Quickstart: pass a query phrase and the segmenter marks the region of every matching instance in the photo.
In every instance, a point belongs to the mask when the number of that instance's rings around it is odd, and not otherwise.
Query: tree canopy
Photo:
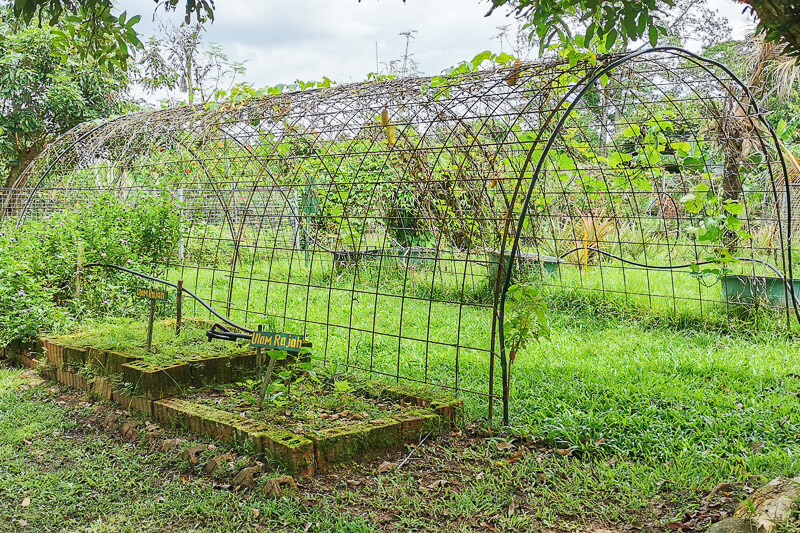
[[[492,5],[490,13],[501,7],[506,7],[525,21],[526,25],[543,44],[548,45],[555,37],[564,40],[571,38],[575,28],[582,32],[587,43],[595,35],[605,35],[607,49],[619,39],[624,42],[643,39],[655,46],[660,35],[667,35],[666,25],[667,11],[676,5],[676,0],[488,0]],[[758,28],[769,42],[785,44],[787,54],[800,57],[800,4],[790,0],[746,0],[741,2],[744,10],[755,14],[759,20]]]
[[[83,122],[108,116],[120,111],[120,96],[126,85],[127,76],[117,68],[112,72],[99,67],[96,58],[83,57],[81,41],[64,39],[65,25],[39,27],[35,24],[21,26],[11,17],[0,17],[0,170],[6,177],[2,180],[9,185],[27,164],[36,157],[52,138]]]
[[[525,20],[527,25],[542,43],[549,44],[554,38],[567,39],[572,35],[572,27],[578,27],[588,43],[593,35],[605,35],[607,49],[619,39],[624,41],[644,39],[654,46],[660,35],[666,35],[665,12],[676,4],[675,0],[484,0],[492,4],[490,13],[499,7],[507,7]],[[13,0],[14,15],[28,23],[34,18],[49,19],[51,24],[65,14],[76,18],[72,21],[88,25],[99,43],[101,37],[111,36],[123,50],[131,43],[138,43],[131,26],[111,15],[112,0]],[[794,56],[800,56],[800,4],[792,0],[740,0],[744,9],[756,15],[759,21],[758,28],[769,42],[785,44],[787,53]],[[157,7],[171,12],[183,7],[187,24],[194,18],[198,21],[214,20],[215,0],[153,0]]]

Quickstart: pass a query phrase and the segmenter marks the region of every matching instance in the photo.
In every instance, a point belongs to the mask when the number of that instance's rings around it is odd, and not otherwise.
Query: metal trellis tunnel
[[[610,302],[653,316],[688,316],[711,323],[736,317],[769,316],[791,328],[797,315],[793,281],[793,240],[798,220],[792,212],[798,174],[784,159],[778,140],[748,90],[726,67],[681,49],[664,47],[621,56],[604,56],[592,61],[551,60],[430,78],[394,79],[336,86],[231,103],[141,112],[78,127],[54,141],[2,195],[2,223],[21,225],[89,204],[101,194],[111,194],[133,207],[156,194],[172,194],[181,218],[181,239],[156,268],[163,279],[177,280],[236,324],[260,324],[307,336],[323,360],[404,383],[420,383],[485,398],[490,417],[494,398],[502,400],[504,422],[509,422],[510,375],[506,293],[514,283],[536,284],[551,301],[551,314],[565,301]]]

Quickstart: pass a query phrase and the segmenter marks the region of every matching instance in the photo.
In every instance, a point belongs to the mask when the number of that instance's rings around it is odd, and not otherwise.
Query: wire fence
[[[102,123],[83,125],[57,140],[21,175],[13,189],[0,190],[3,223],[25,224],[63,210],[80,210],[108,192],[133,207],[165,193],[172,196],[181,220],[181,239],[160,265],[160,276],[183,284],[234,322],[305,334],[322,360],[407,383],[419,383],[487,398],[490,416],[494,398],[502,399],[507,422],[510,378],[506,341],[506,290],[515,283],[534,283],[553,301],[597,298],[654,315],[691,316],[711,324],[760,315],[790,325],[794,312],[792,236],[797,233],[796,178],[782,158],[776,138],[745,88],[722,66],[678,49],[660,49],[625,57],[607,56],[592,64],[562,59],[446,76],[343,85],[218,106],[186,107],[129,115]]]

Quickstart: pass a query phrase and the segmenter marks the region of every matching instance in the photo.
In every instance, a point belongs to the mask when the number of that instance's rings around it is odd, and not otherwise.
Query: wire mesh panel
[[[780,191],[786,172],[770,132],[742,87],[723,68],[674,49],[621,58],[610,56],[589,62],[558,60],[429,78],[377,81],[274,96],[230,104],[139,113],[77,128],[51,145],[2,197],[4,223],[25,224],[67,209],[88,214],[96,202],[122,203],[127,210],[158,201],[172,207],[160,215],[179,219],[179,235],[146,266],[150,272],[183,284],[235,323],[306,335],[324,362],[344,365],[390,379],[494,397],[509,383],[504,325],[504,295],[512,283],[537,284],[555,301],[593,295],[654,313],[685,313],[713,321],[729,315],[731,306],[762,309],[762,301],[751,293],[731,294],[736,281],[791,274],[790,228],[782,223],[791,194]],[[83,251],[101,262],[110,249]],[[493,372],[497,356],[504,372]]]
[[[779,307],[788,313],[792,307],[793,286],[784,279],[792,273],[790,210],[793,193],[783,185],[784,162],[779,157],[772,133],[742,86],[726,70],[677,50],[664,50],[654,62],[652,53],[633,57],[576,85],[568,100],[569,112],[560,113],[556,131],[547,133],[550,146],[534,153],[533,164],[538,165],[525,219],[519,231],[519,265],[542,265],[541,283],[558,291],[577,288],[652,313],[676,318],[696,316],[709,322],[727,322],[760,307]],[[769,283],[775,286],[771,293],[763,287]]]

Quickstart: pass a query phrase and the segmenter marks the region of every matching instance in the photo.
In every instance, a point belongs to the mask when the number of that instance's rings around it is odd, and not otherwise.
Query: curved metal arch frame
[[[536,163],[517,223],[512,245],[496,315],[498,322],[502,387],[503,419],[504,426],[509,424],[510,382],[510,371],[506,352],[505,339],[504,317],[507,294],[512,282],[515,262],[520,253],[520,240],[532,197],[547,157],[573,111],[601,77],[641,56],[662,52],[686,59],[710,73],[718,81],[722,81],[710,71],[709,67],[715,67],[724,71],[749,99],[748,107],[753,109],[755,115],[768,132],[777,153],[783,175],[788,176],[787,165],[774,130],[764,117],[751,91],[730,69],[720,62],[706,58],[679,47],[663,46],[640,50],[627,54],[589,73],[569,90],[562,98],[560,104],[552,112],[547,122],[551,121],[558,113],[562,113],[547,141]],[[539,134],[528,153],[519,176],[519,184],[523,181],[525,173],[532,162],[533,156],[544,130],[540,129]],[[796,318],[800,323],[800,308],[793,284],[785,282],[785,290],[789,293]],[[780,239],[786,244],[786,252],[791,258],[791,224],[787,224],[787,235],[782,235],[783,231],[779,224]],[[785,192],[787,203],[786,217],[791,221],[791,193],[788,185]],[[793,279],[792,263],[783,259],[787,268],[786,278]],[[759,139],[765,154],[767,153],[763,138],[759,134]],[[563,112],[559,107],[569,102]],[[774,179],[771,184],[774,192]]]
[[[500,246],[501,258],[507,251],[508,239],[512,239],[509,261],[505,269],[505,278],[498,276],[499,290],[495,291],[491,328],[492,344],[490,355],[492,360],[489,366],[489,411],[491,417],[493,393],[492,388],[494,384],[495,331],[499,336],[499,352],[502,376],[503,421],[508,424],[509,414],[509,392],[510,372],[506,358],[505,343],[504,319],[506,295],[511,284],[514,265],[520,254],[520,240],[528,213],[532,197],[548,154],[559,136],[573,109],[578,105],[600,77],[636,58],[650,53],[663,52],[689,60],[719,80],[710,69],[711,66],[721,69],[737,83],[744,93],[750,96],[749,106],[754,109],[754,114],[769,132],[772,143],[776,146],[778,155],[784,175],[788,172],[786,163],[777,143],[777,137],[758,109],[757,103],[752,97],[748,88],[723,65],[715,61],[706,59],[687,51],[673,47],[661,47],[652,49],[644,50],[623,56],[606,58],[607,63],[584,75],[580,80],[563,87],[566,91],[560,98],[560,102],[548,114],[543,112],[539,115],[538,134],[519,169],[517,178],[513,182],[510,202],[504,190],[503,199],[506,203],[507,212],[503,214],[504,218],[496,221],[505,225]],[[56,165],[83,141],[90,138],[95,134],[126,120],[136,122],[131,115],[110,120],[84,131],[85,126],[77,127],[64,135],[79,135],[64,144],[57,145],[61,150],[42,173],[36,188],[37,190]],[[196,135],[194,140],[210,135],[231,138],[259,167],[257,181],[268,180],[277,185],[278,181],[264,160],[253,150],[219,124],[208,124],[204,134]],[[297,134],[297,139],[311,147],[320,145],[325,149],[318,156],[321,160],[326,176],[332,176],[336,174],[352,147],[348,147],[347,154],[329,154],[331,147],[316,139],[309,141],[306,136]],[[341,107],[334,109],[328,114],[334,118],[326,117],[325,125],[332,128],[335,126],[341,129],[349,127],[348,114],[356,103],[355,98],[351,98]],[[209,172],[204,163],[203,157],[192,150],[192,140],[186,144],[176,137],[175,132],[183,127],[181,123],[160,132],[188,151],[200,164],[207,176]],[[444,151],[455,149],[448,144],[453,136],[458,137],[465,134],[456,126],[449,126],[447,133],[443,135],[446,144],[440,149],[433,166],[437,165]],[[262,113],[261,118],[273,121],[275,125],[272,130],[281,130],[281,118],[269,115],[271,103],[255,104]],[[219,115],[234,122],[245,122],[249,118],[238,116],[240,109],[229,109]],[[320,92],[318,99],[323,100],[329,96],[341,95],[343,90],[350,91],[351,87],[340,87]],[[230,303],[238,253],[235,253],[233,262],[230,268],[230,284],[228,290],[228,302]],[[534,154],[544,140],[546,132],[555,120],[555,128],[550,132],[546,145],[537,159],[534,163]],[[234,225],[228,217],[228,223],[233,240],[237,242],[237,251],[239,246],[237,236],[241,237],[244,221],[239,225],[238,232],[234,230]],[[786,242],[791,255],[791,223],[787,228],[787,235],[783,236],[783,228],[779,226],[780,238]],[[473,134],[473,140],[468,143],[468,149],[482,146],[478,141],[478,135],[485,128],[485,124],[480,126],[478,134]],[[186,108],[176,119],[191,122],[194,110]],[[800,321],[800,314],[792,285],[788,284],[786,290],[791,293],[795,313]],[[454,111],[453,107],[464,104],[453,101],[439,107],[446,111]],[[380,167],[380,174],[385,175],[390,156],[387,154]],[[514,216],[515,207],[520,196],[522,197],[522,206],[518,218]],[[218,196],[226,192],[214,189],[221,206],[226,207],[226,202]],[[428,304],[428,335],[430,335],[430,317],[433,300]],[[329,160],[340,156],[343,160],[329,168]],[[392,86],[385,88],[387,98],[391,98],[391,90],[402,90]],[[759,132],[759,138],[762,149],[767,153],[766,142]],[[21,174],[20,178],[29,176],[35,162]],[[790,277],[792,277],[792,263],[784,259]],[[419,102],[414,118],[422,113],[423,103]],[[787,200],[787,215],[791,221],[791,202]],[[341,225],[340,233],[334,246],[337,250],[341,245]],[[516,121],[526,113],[526,107],[518,111]],[[501,97],[508,100],[516,90],[511,90]],[[369,151],[373,150],[377,140],[373,139],[369,143]],[[460,161],[458,173],[467,165],[467,161]],[[26,213],[33,197],[32,195],[25,204],[24,211]],[[501,85],[504,81],[502,77],[494,81],[494,86]],[[303,118],[295,118],[292,124],[296,126],[302,122]],[[291,97],[283,96],[277,100],[291,102]],[[418,140],[417,148],[421,146],[427,133]],[[535,164],[533,175],[526,179],[526,175]],[[791,200],[790,189],[786,187],[786,199]],[[289,216],[299,219],[303,218],[297,213],[293,213]],[[454,113],[450,119],[457,121],[461,119]],[[375,335],[375,319],[373,315],[373,343]],[[314,106],[318,100],[310,100],[309,108]],[[549,78],[550,83],[559,76],[556,69],[554,78]],[[330,313],[330,290],[329,286],[328,312]],[[252,194],[247,201],[247,208],[253,199]],[[352,329],[352,300],[351,303],[351,323],[348,329]],[[409,168],[403,168],[403,176],[409,172]],[[484,94],[491,96],[491,87]],[[462,285],[462,293],[466,279],[465,273]],[[530,184],[525,191],[525,184],[529,179]],[[403,288],[403,292],[408,281],[406,276]],[[509,131],[508,135],[515,136],[514,131]],[[561,107],[569,103],[566,111]],[[559,113],[563,113],[560,119],[556,121]],[[270,153],[275,153],[276,143]],[[487,192],[485,182],[482,192]],[[398,375],[399,373],[399,350],[398,352]],[[772,186],[774,192],[775,184],[773,179]],[[277,193],[285,196],[282,190]],[[252,282],[252,263],[250,284]],[[248,290],[248,309],[250,294]],[[349,339],[348,341],[348,360],[349,358]],[[768,158],[767,165],[772,164]],[[502,104],[497,104],[495,110]],[[255,106],[250,112],[255,112]],[[520,149],[520,155],[525,153]],[[556,93],[554,100],[559,97]],[[323,246],[328,252],[332,251]],[[513,238],[511,232],[514,227]],[[427,347],[425,355],[427,361]],[[373,188],[372,195],[376,194]],[[542,81],[547,82],[543,76]],[[521,142],[517,136],[517,142]],[[226,217],[230,216],[226,211]],[[345,206],[349,205],[347,200]]]

